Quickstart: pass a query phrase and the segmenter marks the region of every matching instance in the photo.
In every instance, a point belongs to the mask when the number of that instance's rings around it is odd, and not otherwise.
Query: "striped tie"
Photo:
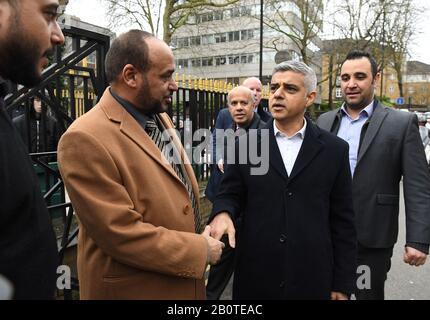
[[[166,147],[167,142],[171,142],[170,138],[167,134],[163,140],[163,134],[160,130],[157,124],[156,119],[148,118],[146,122],[145,130],[154,142],[155,144],[168,161],[174,170],[176,174],[185,186],[188,192],[194,211],[195,231],[200,234],[202,226],[201,221],[201,216],[199,212],[195,195],[192,189],[192,186],[189,182],[185,177],[186,173],[182,167],[180,158],[178,154],[177,150],[173,150]]]

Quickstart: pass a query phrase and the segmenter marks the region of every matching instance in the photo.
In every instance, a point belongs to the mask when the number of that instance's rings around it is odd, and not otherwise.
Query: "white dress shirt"
[[[276,119],[274,122],[274,132],[279,149],[284,163],[284,165],[288,175],[291,175],[293,168],[300,150],[304,139],[307,125],[306,119],[304,117],[304,123],[303,128],[293,135],[289,137],[277,128]]]

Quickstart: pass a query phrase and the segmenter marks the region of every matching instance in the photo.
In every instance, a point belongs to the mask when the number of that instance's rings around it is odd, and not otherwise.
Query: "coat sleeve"
[[[339,170],[330,197],[330,224],[332,241],[334,264],[333,284],[332,291],[336,292],[340,292],[348,294],[354,292],[357,264],[356,265],[357,245],[357,238],[355,224],[352,195],[352,181],[349,162],[349,148],[345,144],[342,160],[340,163]]]
[[[225,115],[223,111],[225,109],[221,109],[218,114],[212,134],[212,141],[213,163],[216,165],[220,159],[223,159],[222,151],[223,145],[221,142],[224,140],[224,136],[223,132],[225,128]],[[217,150],[217,146],[218,148],[220,150]]]
[[[430,177],[426,160],[425,154],[419,134],[417,118],[415,115],[411,115],[409,119],[404,138],[402,149],[402,166],[405,206],[406,218],[406,242],[411,243],[430,244]]]
[[[237,219],[240,215],[246,192],[246,185],[243,180],[241,172],[241,166],[237,158],[234,164],[228,164],[222,177],[218,191],[214,203],[211,215],[208,224],[218,214],[222,212],[228,212],[233,219]],[[236,155],[239,153],[236,149]]]
[[[58,151],[59,168],[69,195],[80,222],[86,233],[104,253],[121,263],[142,270],[171,275],[197,279],[202,279],[205,271],[208,251],[206,238],[198,234],[167,229],[161,226],[155,226],[150,223],[143,221],[141,213],[135,211],[135,207],[126,188],[123,184],[121,175],[109,151],[95,138],[89,134],[78,130],[69,130],[60,140]]]

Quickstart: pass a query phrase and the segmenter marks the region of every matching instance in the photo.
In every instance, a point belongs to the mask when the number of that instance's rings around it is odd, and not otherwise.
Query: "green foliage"
[[[395,106],[395,102],[394,104],[389,97],[384,96],[382,97],[375,97],[386,106],[393,107]]]

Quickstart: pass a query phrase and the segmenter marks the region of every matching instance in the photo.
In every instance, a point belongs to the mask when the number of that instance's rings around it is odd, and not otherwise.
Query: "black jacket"
[[[38,179],[34,171],[26,149],[5,110],[3,98],[5,91],[0,87],[0,208],[0,273],[12,282],[14,289],[14,299],[53,299],[56,281],[56,270],[58,262],[57,246],[48,211],[40,191]]]
[[[424,151],[419,133],[416,114],[403,112],[392,109],[375,100],[373,114],[366,122],[361,132],[357,163],[353,178],[353,198],[359,244],[371,248],[392,248],[396,242],[398,234],[400,180],[403,179],[406,225],[406,244],[423,252],[428,252],[430,241],[430,178]],[[326,113],[320,116],[317,121],[318,126],[337,135],[341,122],[341,111],[337,109]]]
[[[59,138],[59,132],[56,120],[48,114],[44,114],[38,119],[33,111],[29,115],[23,114],[13,119],[13,123],[17,128],[21,136],[29,151],[29,152],[34,153],[47,152],[56,151]]]
[[[219,169],[217,164],[215,163],[212,167],[211,175],[206,188],[205,193],[206,198],[212,202],[215,200],[215,197],[218,190],[219,186],[223,173]],[[251,124],[247,128],[243,128],[247,131],[251,129],[258,129],[263,127],[266,123],[261,120],[258,113],[254,113],[254,115]],[[226,158],[227,150],[227,142],[225,137],[224,139],[224,147],[223,145],[224,151],[223,153],[225,168],[227,164]],[[231,122],[229,127],[234,130],[235,123]],[[222,152],[217,152],[220,153]]]
[[[234,217],[241,215],[241,226],[236,248],[236,265],[234,277],[233,299],[330,299],[331,291],[351,293],[354,287],[356,267],[356,236],[352,203],[351,180],[348,158],[348,145],[340,139],[318,128],[308,119],[306,134],[291,175],[288,177],[274,134],[274,124],[271,120],[261,132],[268,135],[268,153],[266,158],[269,162],[268,171],[265,175],[250,175],[251,163],[228,165],[221,183],[214,205],[212,217],[221,212],[226,211]],[[257,142],[259,147],[264,147],[264,139]]]

